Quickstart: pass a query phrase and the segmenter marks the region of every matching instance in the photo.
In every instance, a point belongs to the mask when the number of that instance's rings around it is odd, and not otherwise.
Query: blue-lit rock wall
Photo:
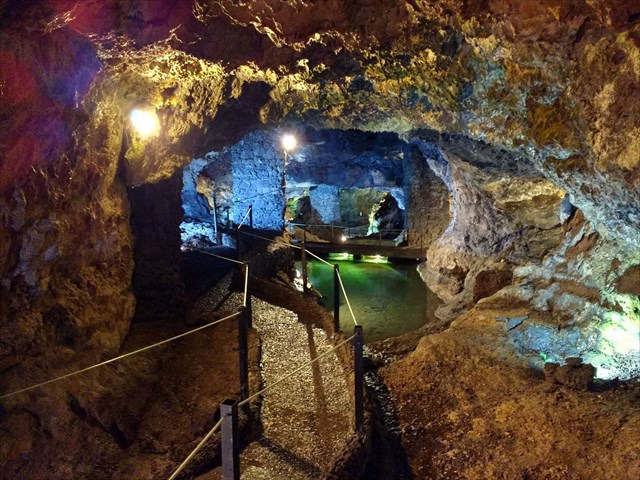
[[[282,174],[284,162],[283,153],[279,149],[279,138],[273,132],[251,132],[229,150],[232,166],[232,188],[233,196],[231,204],[231,220],[239,225],[250,206],[253,205],[253,219],[255,228],[262,229],[280,230],[283,226],[284,198],[282,191]]]
[[[404,142],[400,141],[396,135],[388,133],[374,133],[354,131],[324,130],[319,131],[308,128],[297,133],[300,138],[300,146],[292,155],[287,170],[287,183],[293,185],[333,185],[344,189],[353,188],[372,188],[386,190],[402,187],[404,183],[403,158]]]
[[[184,242],[193,234],[201,235],[212,230],[197,224],[214,222],[213,206],[215,205],[217,221],[222,224],[240,224],[249,207],[253,205],[253,215],[254,227],[259,229],[280,230],[283,224],[284,199],[281,187],[283,160],[282,152],[278,151],[278,139],[274,132],[255,131],[247,135],[236,144],[219,152],[211,152],[203,158],[195,159],[183,170],[184,188],[182,195],[185,220],[182,225]]]
[[[204,221],[213,221],[214,218],[212,210],[205,196],[199,193],[197,190],[200,174],[206,168],[211,159],[204,158],[194,159],[194,160],[183,169],[183,179],[182,200],[184,215],[185,218]]]
[[[449,224],[450,218],[449,189],[442,179],[437,176],[427,163],[425,158],[416,146],[406,149],[404,157],[404,167],[406,179],[404,192],[406,200],[408,240],[410,246],[421,246],[426,249],[440,237]]]
[[[298,148],[289,154],[286,173],[287,179],[287,198],[309,195],[316,222],[328,224],[360,215],[349,202],[341,202],[341,198],[349,198],[359,192],[374,191],[381,197],[385,191],[393,195],[401,209],[405,208],[405,178],[403,161],[407,145],[394,134],[300,128],[295,134],[300,142]],[[181,227],[184,242],[189,243],[191,239],[205,239],[208,233],[213,236],[212,226],[217,217],[218,223],[240,223],[249,207],[253,205],[254,228],[276,230],[282,229],[285,200],[281,185],[284,162],[284,155],[279,142],[284,130],[252,131],[234,145],[219,152],[211,152],[203,158],[194,159],[183,171],[184,188],[182,196],[185,219]],[[373,202],[362,211],[362,222],[366,224]]]
[[[321,221],[326,224],[337,223],[340,221],[340,189],[336,186],[322,184],[309,191],[312,206],[320,216]]]
[[[406,180],[403,164],[403,160],[407,144],[399,140],[396,135],[388,133],[376,133],[356,131],[320,130],[305,128],[297,132],[301,140],[299,149],[293,153],[287,171],[287,186],[293,191],[308,191],[311,199],[311,208],[320,215],[323,223],[340,223],[345,225],[366,224],[372,209],[387,191],[396,199],[400,208],[404,211],[406,203],[404,185]],[[399,223],[404,224],[406,219],[402,218]]]

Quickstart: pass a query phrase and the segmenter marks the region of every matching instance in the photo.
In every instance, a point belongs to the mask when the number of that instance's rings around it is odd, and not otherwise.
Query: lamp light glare
[[[289,152],[293,150],[297,147],[297,141],[296,137],[291,134],[286,134],[282,136],[281,141],[282,146],[285,151]]]
[[[146,109],[135,108],[131,112],[130,117],[132,125],[143,138],[146,138],[157,135],[160,129],[159,119],[155,111]]]
[[[344,235],[343,234],[340,238],[341,242],[345,242],[347,241],[347,237]]]

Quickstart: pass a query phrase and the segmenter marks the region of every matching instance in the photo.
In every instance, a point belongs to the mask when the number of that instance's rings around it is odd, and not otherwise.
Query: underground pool
[[[332,255],[326,259],[331,263],[339,265],[341,276],[357,321],[363,326],[365,343],[370,343],[401,335],[415,330],[434,319],[434,312],[440,303],[436,295],[427,288],[417,271],[417,262],[392,262],[385,259],[353,260],[351,256]],[[333,268],[317,260],[308,260],[308,277],[312,285],[322,296],[321,303],[333,312]],[[346,332],[351,331],[354,325],[346,302],[341,293],[340,318],[341,329]],[[299,273],[302,269],[300,261],[296,261],[296,268]]]

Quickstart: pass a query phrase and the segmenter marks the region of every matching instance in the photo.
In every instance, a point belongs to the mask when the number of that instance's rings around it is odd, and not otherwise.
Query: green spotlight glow
[[[373,263],[384,264],[388,263],[388,258],[384,256],[378,255],[363,255],[361,261],[367,263]]]
[[[636,365],[640,356],[640,299],[631,295],[618,294],[614,292],[605,292],[604,296],[612,303],[617,304],[621,308],[615,311],[611,310],[604,312],[602,323],[598,326],[599,336],[597,346],[594,352],[586,355],[584,360],[594,365],[597,369],[596,377],[601,379],[626,378],[629,374],[621,365],[627,365],[630,359],[635,359]],[[629,364],[626,368],[635,368]]]
[[[329,252],[328,257],[330,260],[341,261],[353,261],[353,255],[348,253],[330,253]]]

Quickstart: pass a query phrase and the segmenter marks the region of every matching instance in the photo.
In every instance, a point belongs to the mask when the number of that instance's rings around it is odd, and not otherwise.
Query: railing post
[[[237,260],[240,261],[242,256],[241,248],[240,233],[240,227],[239,225],[236,229],[235,233],[236,241],[236,248]]]
[[[249,221],[250,231],[252,234],[254,230],[253,217],[253,206],[251,203],[249,211]]]
[[[364,431],[364,377],[363,354],[363,333],[362,326],[358,325],[354,327],[354,334],[355,336],[353,340],[354,352],[354,384],[355,389],[354,393],[355,413],[355,428],[356,432],[361,433]]]
[[[231,399],[225,399],[221,404],[220,409],[220,413],[222,421],[221,429],[222,443],[222,472],[223,480],[240,480],[239,445],[238,422],[238,401]]]
[[[241,399],[246,399],[249,394],[248,369],[248,339],[247,316],[247,311],[246,307],[241,307],[240,315],[238,315],[238,340],[239,362],[239,375],[241,394],[240,392]]]
[[[249,266],[246,261],[244,264],[244,271],[246,282],[246,314],[247,326],[249,330],[253,327],[252,320],[252,310],[251,289],[249,277]]]
[[[338,333],[340,330],[340,296],[339,273],[339,265],[334,263],[333,293],[334,311],[334,333]]]
[[[307,285],[308,281],[307,261],[306,248],[306,230],[303,230],[303,234],[301,252],[302,275],[303,285],[303,294],[307,295],[308,291]]]

